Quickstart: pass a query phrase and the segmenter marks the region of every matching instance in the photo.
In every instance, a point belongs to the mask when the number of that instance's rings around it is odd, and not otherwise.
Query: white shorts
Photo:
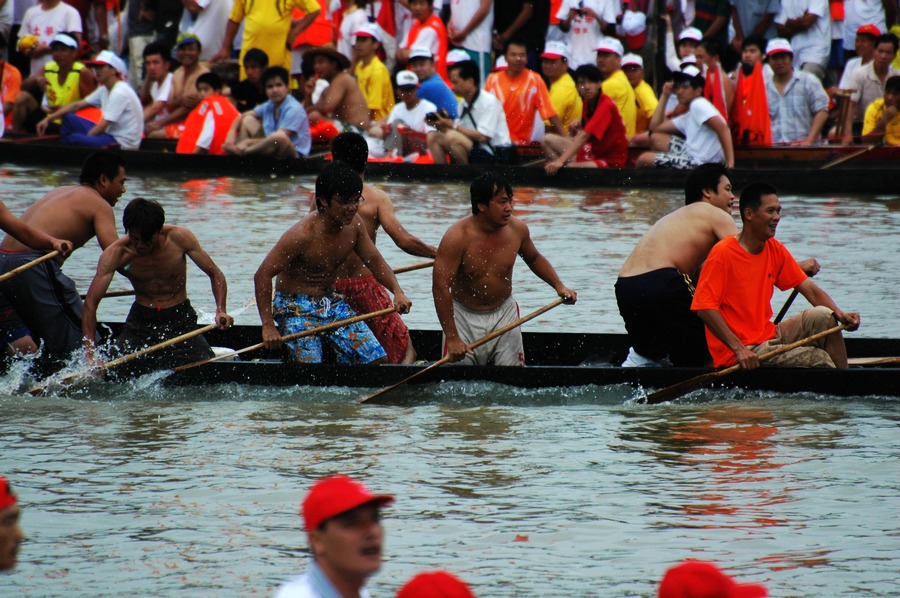
[[[453,301],[456,327],[462,341],[468,345],[520,318],[519,307],[511,295],[500,307],[489,311],[473,311]],[[497,338],[475,349],[474,356],[468,355],[456,364],[467,365],[525,366],[521,327],[516,327]],[[447,342],[444,336],[442,354],[446,356]]]

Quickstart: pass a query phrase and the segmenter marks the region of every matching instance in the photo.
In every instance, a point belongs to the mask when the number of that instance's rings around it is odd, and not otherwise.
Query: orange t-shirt
[[[16,97],[21,90],[22,77],[17,68],[10,64],[4,62],[2,72],[0,78],[0,102],[14,104]],[[13,114],[11,109],[4,116],[6,126],[11,126]]]
[[[756,255],[751,254],[739,245],[736,237],[730,236],[717,243],[710,252],[701,272],[691,307],[692,311],[707,310],[718,310],[729,327],[745,346],[757,345],[775,337],[775,326],[771,321],[773,313],[771,302],[775,285],[781,290],[797,287],[807,278],[788,250],[774,238],[768,240],[762,252]],[[736,364],[735,354],[706,328],[706,335],[708,345],[715,367]]]
[[[525,69],[523,73],[515,79],[510,78],[506,71],[497,72],[488,76],[484,89],[499,99],[504,109],[511,139],[516,144],[526,144],[531,142],[535,121],[535,111],[539,113],[541,121],[557,115],[550,98],[548,89],[539,75],[531,70]]]

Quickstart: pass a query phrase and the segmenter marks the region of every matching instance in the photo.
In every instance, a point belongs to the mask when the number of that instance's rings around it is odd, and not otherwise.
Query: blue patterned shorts
[[[286,343],[294,361],[301,363],[322,363],[322,338],[326,339],[336,348],[337,362],[343,364],[367,364],[386,356],[386,353],[363,321],[320,334],[301,338]],[[276,291],[273,302],[273,316],[280,333],[284,336],[356,316],[354,311],[345,303],[340,295],[334,294],[329,297],[314,297],[306,295],[287,295]]]

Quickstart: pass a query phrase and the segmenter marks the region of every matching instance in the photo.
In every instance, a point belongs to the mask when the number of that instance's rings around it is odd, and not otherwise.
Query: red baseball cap
[[[690,560],[670,568],[665,574],[658,589],[658,598],[683,598],[687,596],[695,598],[765,598],[768,594],[766,588],[759,584],[739,584],[713,564],[708,562]]]
[[[379,507],[394,501],[394,497],[390,495],[376,495],[371,493],[364,484],[345,475],[336,475],[321,479],[314,484],[303,501],[301,509],[306,531],[310,532],[318,528],[324,521],[365,504],[375,502]]]
[[[856,30],[856,35],[865,34],[871,35],[877,38],[883,33],[881,31],[875,24],[869,23],[861,26]]]
[[[0,512],[14,506],[17,502],[17,497],[12,491],[7,479],[4,477],[0,476]]]
[[[396,598],[475,598],[475,596],[467,585],[457,577],[445,571],[419,573],[411,579],[398,591]]]

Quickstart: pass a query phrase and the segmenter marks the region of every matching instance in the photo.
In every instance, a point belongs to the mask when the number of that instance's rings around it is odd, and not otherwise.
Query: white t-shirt
[[[355,40],[352,34],[364,25],[368,23],[368,18],[365,9],[357,9],[352,12],[343,16],[338,33],[337,50],[349,59],[352,59],[353,55],[352,46]]]
[[[412,110],[408,109],[405,103],[401,101],[395,104],[387,119],[387,124],[391,124],[397,121],[402,121],[416,132],[425,133],[436,130],[433,126],[429,125],[425,122],[425,115],[431,112],[436,112],[437,108],[434,104],[427,100],[419,99],[418,103]]]
[[[101,108],[103,119],[110,122],[106,132],[114,138],[123,149],[135,149],[139,147],[143,130],[143,111],[140,100],[134,90],[126,82],[118,81],[110,91],[105,85],[101,85],[84,100],[89,104]]]
[[[574,69],[584,64],[596,65],[596,48],[603,36],[598,22],[591,17],[577,16],[572,19],[570,30],[565,36],[565,40],[569,48],[570,67]],[[564,20],[568,16],[570,9],[578,9],[580,4],[583,8],[590,8],[608,24],[615,23],[617,15],[617,3],[612,0],[563,0],[560,8],[556,15],[557,19]]]
[[[476,28],[470,32],[460,46],[473,52],[490,53],[492,48],[493,8],[492,2],[490,11]],[[466,27],[480,6],[480,0],[452,0],[450,7],[450,23],[455,29],[460,30]]]
[[[45,10],[38,4],[26,10],[19,33],[19,39],[29,35],[36,35],[42,45],[49,45],[55,35],[62,32],[69,32],[82,33],[81,17],[76,9],[69,5],[62,2],[50,10]],[[31,73],[35,74],[47,63],[52,60],[52,55],[48,53],[43,56],[31,59]]]
[[[275,594],[275,598],[324,598],[324,595],[320,588],[316,587],[314,581],[310,579],[310,574],[305,573],[289,580],[279,587]],[[359,598],[371,598],[370,594],[366,588],[362,588],[359,593]]]
[[[512,145],[505,113],[502,105],[498,99],[490,93],[480,90],[471,110],[467,110],[468,103],[463,99],[458,102],[458,112],[460,117],[454,122],[464,128],[474,129],[489,138],[489,143],[493,146],[507,146]]]
[[[887,31],[885,14],[882,0],[844,0],[845,18],[843,22],[843,47],[848,50],[854,50],[856,33],[857,29],[864,24],[874,24],[883,32]]]
[[[723,119],[721,115],[712,103],[702,97],[698,97],[691,102],[688,112],[673,119],[672,122],[685,137],[686,147],[693,164],[702,164],[712,162],[725,163],[725,154],[717,134],[711,127],[703,125],[710,119],[714,118]]]
[[[10,30],[13,24],[14,0],[8,0],[0,9],[0,31],[9,44],[9,36]]]
[[[845,64],[843,73],[838,86],[839,89],[850,89],[850,83],[853,75],[862,65],[862,59],[859,55],[848,60]]]
[[[149,92],[153,104],[160,101],[167,102],[170,94],[173,78],[173,74],[168,72],[162,83],[154,81],[151,84]],[[168,114],[167,107],[164,106],[163,109],[158,112],[155,118],[156,122],[165,118]]]
[[[774,22],[778,24],[783,24],[789,19],[799,18],[808,12],[819,16],[814,25],[805,31],[794,35],[790,40],[794,54],[793,63],[796,68],[800,68],[806,63],[820,64],[824,69],[829,61],[831,38],[831,27],[830,10],[828,0],[782,0],[782,8]]]
[[[201,47],[200,60],[207,60],[217,53],[221,47],[225,32],[225,26],[231,11],[234,0],[195,0],[202,11],[194,17],[186,8],[183,12],[179,28],[179,33],[194,33],[201,41]]]
[[[401,48],[410,49],[414,47],[423,47],[428,48],[435,57],[439,55],[440,47],[440,41],[437,33],[432,27],[424,27],[419,29],[415,39],[412,38],[412,29],[409,30],[403,42],[400,46]]]

